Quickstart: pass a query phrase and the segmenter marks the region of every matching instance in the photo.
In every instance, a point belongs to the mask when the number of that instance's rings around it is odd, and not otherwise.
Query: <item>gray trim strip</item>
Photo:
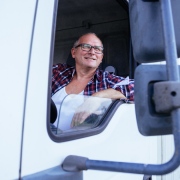
[[[76,172],[67,172],[63,170],[62,169],[60,166],[56,166],[56,167],[51,168],[34,174],[22,177],[22,180],[83,180],[83,173],[82,171]]]
[[[23,112],[22,127],[21,142],[20,158],[19,173],[19,179],[21,179],[22,162],[22,156],[23,148],[23,144],[24,128],[25,118],[26,104],[27,96],[28,84],[29,76],[30,62],[31,58],[32,48],[34,33],[35,25],[37,10],[38,4],[38,0],[36,0],[36,2],[34,16],[32,29],[31,38],[29,53],[28,62],[27,71],[26,80],[26,84],[24,98],[24,107]]]

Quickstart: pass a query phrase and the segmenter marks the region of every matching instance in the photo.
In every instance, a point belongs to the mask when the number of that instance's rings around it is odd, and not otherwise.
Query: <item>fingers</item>
[[[71,128],[78,126],[79,122],[78,124],[79,118],[79,114],[81,113],[75,113],[72,119],[71,124]]]
[[[71,127],[70,128],[76,127],[83,123],[86,119],[91,113],[86,111],[83,112],[77,113],[74,114],[74,115],[71,122]]]
[[[73,128],[75,126],[75,122],[77,118],[77,114],[79,113],[75,113],[72,119],[70,128]]]
[[[95,99],[88,98],[84,103],[77,108],[75,113],[72,119],[70,128],[76,127],[78,126],[85,121],[87,117],[93,113],[95,111],[96,111],[99,106],[97,102],[95,105],[93,100]]]

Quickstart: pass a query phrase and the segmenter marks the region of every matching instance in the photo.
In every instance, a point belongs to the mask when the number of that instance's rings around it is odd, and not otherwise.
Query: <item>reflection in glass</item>
[[[91,96],[80,95],[70,94],[70,95],[66,96],[62,102],[60,107],[59,112],[58,120],[56,121],[51,129],[54,134],[61,134],[66,132],[70,132],[79,130],[83,130],[97,127],[101,121],[102,118],[109,107],[114,100],[107,98],[103,98]]]

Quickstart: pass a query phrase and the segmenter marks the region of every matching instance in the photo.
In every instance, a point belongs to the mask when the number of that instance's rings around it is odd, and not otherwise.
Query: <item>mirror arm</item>
[[[178,116],[180,115],[180,111],[179,110],[177,114],[173,114],[173,119],[176,119],[173,121],[173,125],[174,133],[173,131],[174,136],[175,146],[175,152],[171,160],[165,164],[157,165],[133,163],[119,162],[105,161],[91,160],[87,158],[78,156],[73,156],[73,155],[66,157],[62,165],[62,167],[65,171],[69,171],[72,172],[90,169],[95,170],[100,170],[118,172],[132,173],[136,174],[157,175],[161,175],[169,173],[176,169],[179,166],[180,162],[180,151],[179,153],[180,147],[180,122]]]
[[[172,113],[173,123],[173,130],[175,146],[175,151],[173,156],[171,160],[168,162],[164,164],[158,165],[145,164],[131,163],[119,162],[101,161],[91,160],[87,159],[86,163],[86,167],[87,169],[102,170],[109,171],[122,172],[139,174],[156,175],[161,175],[169,173],[176,169],[179,166],[180,162],[180,123],[179,119],[180,115],[180,110],[178,109],[176,110],[172,110],[176,112],[174,113]]]

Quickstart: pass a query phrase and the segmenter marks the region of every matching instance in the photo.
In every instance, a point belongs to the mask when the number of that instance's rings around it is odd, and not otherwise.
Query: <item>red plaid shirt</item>
[[[129,82],[129,84],[125,85],[118,85],[118,83],[119,83],[125,79],[125,78],[117,76],[111,74],[106,71],[104,71],[97,69],[94,75],[94,76],[89,82],[84,90],[84,95],[86,95],[90,96],[95,93],[99,91],[106,90],[104,89],[112,88],[119,91],[130,100],[134,100],[134,80],[130,79]],[[69,66],[65,64],[58,64],[53,66],[52,77],[52,96],[58,91],[62,88],[68,85],[71,81],[75,72],[75,67]]]

